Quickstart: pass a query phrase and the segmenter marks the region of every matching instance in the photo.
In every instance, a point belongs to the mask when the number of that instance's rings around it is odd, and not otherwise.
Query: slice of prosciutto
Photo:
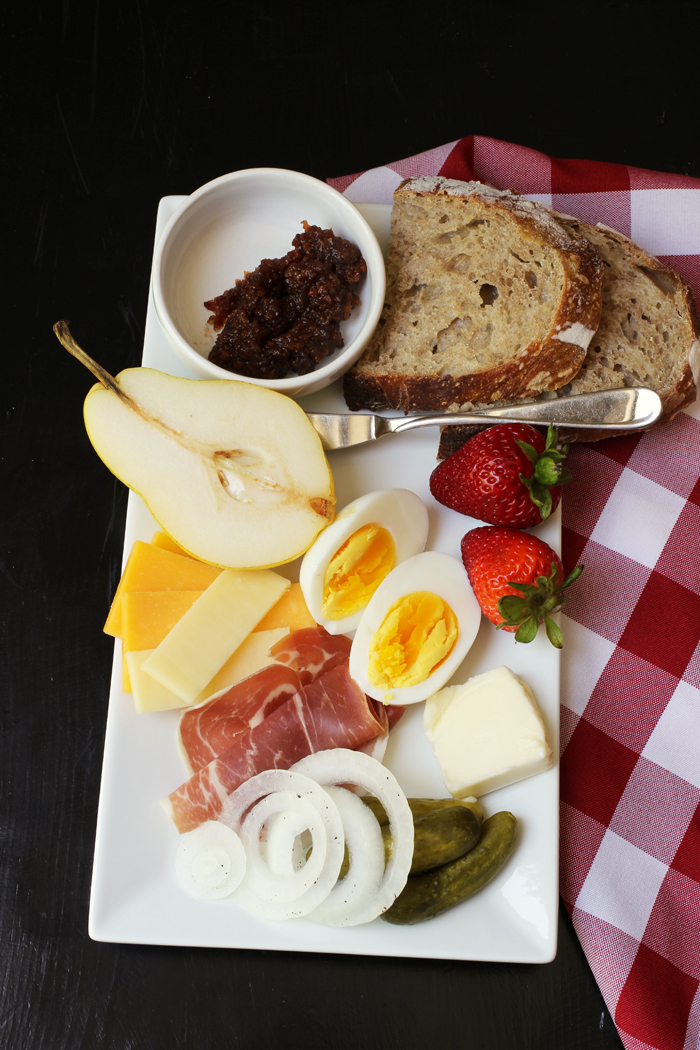
[[[269,654],[278,662],[292,668],[298,673],[303,685],[307,685],[349,659],[351,640],[343,635],[332,636],[320,626],[313,628],[303,628],[281,639],[270,649]]]
[[[271,664],[236,684],[220,695],[184,712],[178,725],[178,744],[188,772],[192,774],[205,766],[230,746],[239,734],[255,727],[302,688],[299,676],[292,668],[276,664]]]
[[[309,754],[338,747],[354,749],[381,734],[384,728],[377,717],[373,705],[349,675],[346,662],[303,688],[255,726],[237,735],[230,747],[163,800],[164,807],[181,833],[190,831],[205,821],[216,819],[228,794],[257,773],[273,768],[286,769]]]
[[[406,711],[406,707],[401,705],[394,705],[388,704],[384,706],[386,711],[388,720],[388,731],[394,728],[394,727]]]
[[[380,762],[382,761],[387,747],[389,730],[389,724],[386,706],[368,696],[368,702],[372,707],[376,716],[381,729],[376,737],[358,746],[355,750],[361,751]]]

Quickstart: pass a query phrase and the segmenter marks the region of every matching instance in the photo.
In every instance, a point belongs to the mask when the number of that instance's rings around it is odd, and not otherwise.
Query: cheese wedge
[[[424,729],[436,756],[446,788],[454,797],[479,796],[544,771],[552,765],[553,758],[540,711],[533,693],[509,668],[503,666],[467,680],[465,684],[445,688],[426,701],[424,712]]]
[[[316,622],[309,611],[299,583],[293,583],[255,628],[256,633],[283,627],[288,627],[290,631],[317,626]]]
[[[142,665],[142,669],[187,703],[194,703],[201,692],[290,585],[289,581],[270,570],[241,570],[225,569],[210,585]]]
[[[135,541],[116,592],[104,629],[105,633],[122,638],[121,598],[124,593],[137,591],[186,590],[204,590],[221,574],[221,569],[142,541]]]

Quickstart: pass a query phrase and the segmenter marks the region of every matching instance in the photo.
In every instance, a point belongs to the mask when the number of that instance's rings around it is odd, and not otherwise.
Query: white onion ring
[[[201,899],[219,899],[229,895],[240,885],[246,870],[246,851],[239,837],[233,830],[217,821],[207,821],[193,830],[182,835],[176,857],[176,872],[181,885],[191,896]]]
[[[303,833],[308,831],[307,824],[298,814],[290,810],[280,812],[266,822],[261,841],[261,850],[266,861],[272,870],[282,874],[300,870],[306,863],[307,855],[311,840],[309,835],[307,848],[303,849],[302,840]]]
[[[310,777],[324,785],[352,784],[365,789],[379,799],[388,816],[394,845],[393,852],[376,893],[366,907],[357,909],[352,918],[352,925],[372,921],[390,906],[406,884],[413,856],[414,831],[412,814],[405,795],[393,774],[385,767],[364,753],[347,749],[332,749],[311,754],[294,765],[291,771]]]
[[[241,829],[241,835],[248,857],[249,884],[254,885],[256,896],[268,902],[288,903],[297,899],[314,885],[323,873],[328,850],[328,827],[318,809],[310,800],[288,791],[273,792],[258,803],[247,815]],[[295,838],[305,829],[310,830],[314,849],[309,861],[300,869],[295,869],[292,854]],[[269,841],[266,825],[274,814],[290,819],[293,834]]]
[[[250,779],[229,796],[218,821],[239,832],[248,857],[246,873],[234,895],[236,900],[252,914],[264,919],[284,919],[304,916],[320,904],[335,884],[343,860],[344,844],[342,821],[334,802],[318,783],[300,774],[285,770],[268,770]],[[295,869],[295,855],[292,848],[298,835],[307,828],[311,833],[313,848],[309,860],[299,869]],[[276,836],[273,829],[280,818],[288,829]],[[288,846],[286,859],[280,858],[280,850]],[[261,835],[264,841],[267,861],[263,855]]]
[[[354,792],[335,786],[327,786],[326,789],[333,799],[341,816],[349,858],[349,868],[344,877],[336,883],[330,893],[320,905],[305,917],[311,921],[333,927],[350,926],[365,921],[362,917],[375,898],[384,877],[385,865],[385,854],[380,825],[372,812]]]

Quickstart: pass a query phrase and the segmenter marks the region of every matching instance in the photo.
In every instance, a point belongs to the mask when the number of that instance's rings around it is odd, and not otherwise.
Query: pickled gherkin
[[[483,808],[479,802],[465,799],[458,799],[452,798],[408,798],[408,802],[414,818],[421,817],[428,813],[441,808],[458,806],[470,809],[476,816],[480,823],[483,819]],[[381,827],[389,824],[389,820],[380,802],[374,796],[363,796],[362,801],[372,810]]]
[[[410,874],[422,873],[447,863],[460,857],[474,847],[479,840],[481,833],[480,821],[470,809],[457,805],[433,808],[420,816],[414,815],[414,849]],[[382,826],[382,835],[384,842],[386,862],[390,858],[393,844],[390,826]]]
[[[503,811],[493,815],[484,822],[481,839],[477,846],[457,859],[420,875],[409,875],[406,886],[391,906],[381,917],[385,921],[397,925],[415,924],[436,916],[469,898],[494,878],[509,859],[515,846],[517,834],[517,820],[510,812]]]
[[[451,799],[422,800],[408,799],[414,817],[414,849],[410,874],[421,873],[444,864],[461,856],[476,845],[480,838],[481,828],[480,820],[471,807]],[[387,816],[377,799],[367,796],[362,800],[373,812],[381,827],[386,864],[391,857],[393,845],[392,835]],[[338,877],[343,878],[349,869],[349,858],[346,853]]]

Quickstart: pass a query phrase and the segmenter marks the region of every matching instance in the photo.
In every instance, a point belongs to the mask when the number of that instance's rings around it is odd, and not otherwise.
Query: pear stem
[[[115,393],[118,397],[132,408],[136,410],[136,406],[132,400],[122,389],[117,380],[92,358],[77,344],[70,331],[68,322],[63,319],[54,324],[53,330],[63,347],[86,367],[87,367],[103,386]]]

